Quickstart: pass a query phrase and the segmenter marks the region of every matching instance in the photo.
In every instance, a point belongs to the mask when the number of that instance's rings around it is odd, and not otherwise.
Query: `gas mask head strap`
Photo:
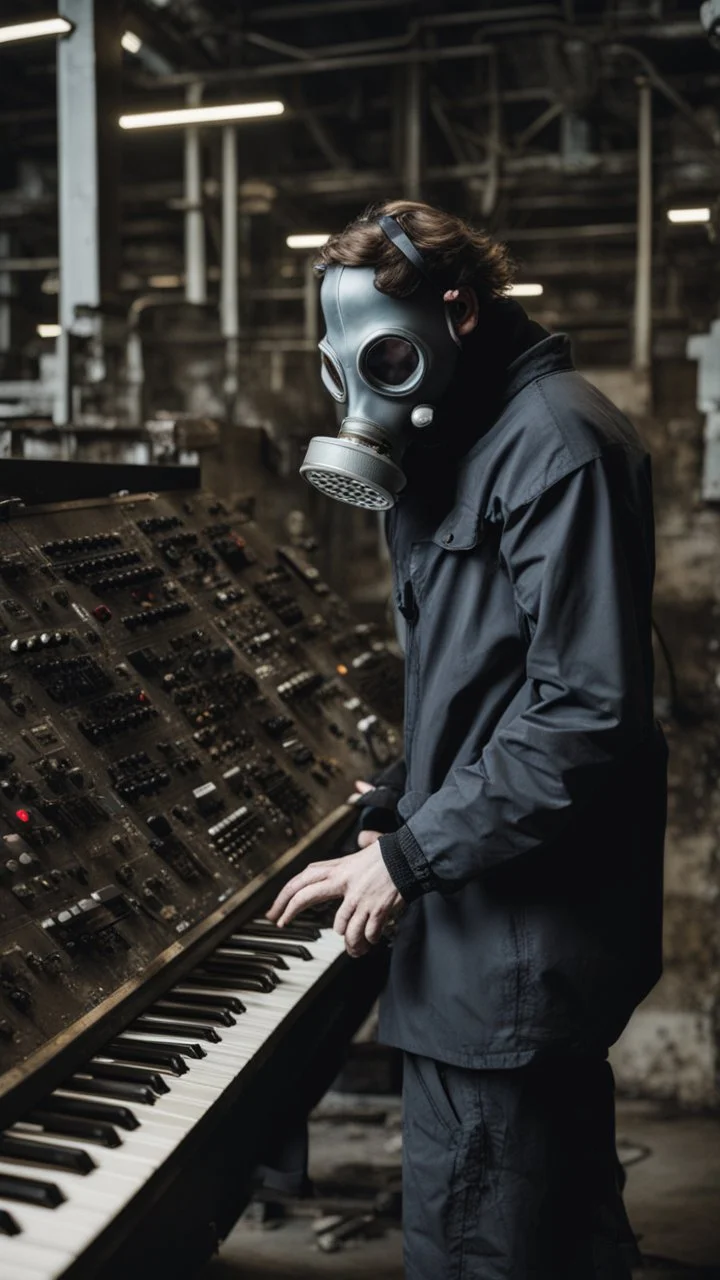
[[[436,286],[437,282],[430,274],[425,259],[396,220],[392,215],[381,215],[378,219],[378,224],[386,236],[429,283]]]

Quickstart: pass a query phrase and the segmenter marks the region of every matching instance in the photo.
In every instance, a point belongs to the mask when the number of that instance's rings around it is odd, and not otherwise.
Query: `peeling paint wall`
[[[720,711],[720,511],[701,501],[702,421],[694,409],[696,368],[686,361],[666,361],[656,369],[655,418],[635,420],[653,455],[657,527],[657,565],[655,614],[670,651],[677,678],[677,705],[672,704],[667,664],[656,649],[658,709],[665,724],[670,747],[669,823],[666,848],[665,971],[660,983],[637,1012],[611,1056],[619,1087],[645,1096],[670,1099],[691,1107],[717,1107],[720,1058]],[[623,383],[616,378],[608,391],[619,404],[623,398]],[[628,396],[632,395],[632,376],[628,375]]]

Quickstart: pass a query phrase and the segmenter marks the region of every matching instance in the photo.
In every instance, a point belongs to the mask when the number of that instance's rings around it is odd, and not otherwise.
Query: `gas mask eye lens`
[[[325,350],[321,350],[322,379],[326,387],[337,400],[343,402],[346,398],[346,392],[345,383],[339,368],[335,362]]]
[[[400,387],[409,381],[417,371],[420,364],[420,354],[416,346],[406,339],[396,336],[388,336],[378,340],[369,347],[364,357],[365,374],[368,380],[381,387]]]

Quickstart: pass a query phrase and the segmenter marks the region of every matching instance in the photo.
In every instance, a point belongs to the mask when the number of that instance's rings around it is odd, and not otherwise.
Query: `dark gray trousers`
[[[406,1280],[630,1280],[629,1256],[633,1240],[622,1202],[615,1145],[614,1081],[607,1061],[562,1058],[512,1070],[478,1071],[445,1066],[431,1059],[405,1054],[403,1110],[403,1215]]]

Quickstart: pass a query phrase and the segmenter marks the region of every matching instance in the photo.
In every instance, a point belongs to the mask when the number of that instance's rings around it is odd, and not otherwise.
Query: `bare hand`
[[[334,930],[345,937],[346,949],[353,958],[362,955],[381,940],[382,930],[403,902],[386,868],[377,839],[378,832],[362,832],[359,838],[361,849],[356,853],[337,859],[311,864],[287,883],[267,913],[267,918],[282,928],[304,909],[316,904],[341,898],[342,902],[335,917]]]

